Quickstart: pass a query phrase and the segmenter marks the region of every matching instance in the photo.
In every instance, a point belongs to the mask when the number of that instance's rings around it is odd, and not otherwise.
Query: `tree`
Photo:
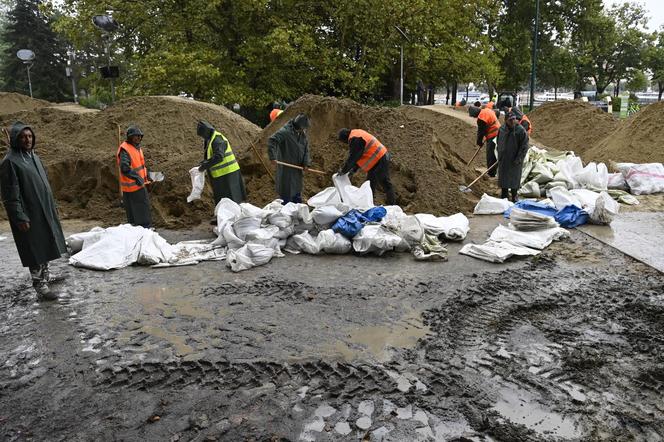
[[[662,96],[664,92],[664,28],[661,32],[653,34],[651,42],[646,52],[646,66],[651,74],[651,79],[658,89],[658,101],[662,101]]]
[[[540,59],[538,66],[538,79],[541,86],[554,88],[554,94],[556,101],[558,89],[562,87],[575,87],[576,76],[574,59],[569,49],[553,44],[547,44],[542,50]]]
[[[646,42],[646,35],[643,30],[647,20],[645,11],[642,6],[628,3],[611,7],[608,11],[604,9],[601,0],[579,0],[578,8],[574,11],[576,15],[570,40],[577,71],[577,82],[581,83],[586,78],[592,78],[596,86],[597,93],[601,94],[609,84],[614,83],[618,84],[621,79],[626,78],[627,73],[632,69],[640,69]]]
[[[648,85],[648,79],[645,73],[641,70],[634,70],[631,72],[629,72],[627,76],[628,80],[626,84],[626,88],[631,92],[642,91],[646,89]]]
[[[31,71],[33,95],[38,98],[54,101],[61,101],[70,98],[69,85],[65,74],[66,60],[66,46],[50,27],[51,18],[40,10],[40,0],[16,0],[7,17],[7,23],[1,38],[5,45],[0,70],[3,81],[2,89],[27,94],[29,90],[25,64],[15,56],[19,49],[31,49],[36,55]]]

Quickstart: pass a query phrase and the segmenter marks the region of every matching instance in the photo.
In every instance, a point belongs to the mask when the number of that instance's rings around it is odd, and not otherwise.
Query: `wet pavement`
[[[539,257],[497,266],[457,254],[461,244],[450,244],[449,262],[419,263],[406,254],[388,254],[382,257],[290,255],[250,271],[234,274],[217,261],[190,267],[151,269],[135,267],[109,272],[94,272],[56,263],[57,270],[69,274],[60,302],[36,304],[26,273],[20,267],[11,238],[0,243],[0,440],[387,440],[662,440],[664,436],[664,277],[656,271],[575,230],[570,239],[553,245]],[[501,217],[472,218],[470,241],[482,242]],[[202,236],[201,232],[162,232],[171,241]],[[70,234],[82,227],[64,224]]]
[[[664,212],[645,213],[639,212],[621,213],[609,227],[601,226],[587,225],[580,228],[583,232],[604,243],[611,246],[636,259],[655,268],[664,273],[664,248],[661,241],[664,237]]]

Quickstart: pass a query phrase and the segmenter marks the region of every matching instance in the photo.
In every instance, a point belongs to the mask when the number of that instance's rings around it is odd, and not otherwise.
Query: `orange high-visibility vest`
[[[526,122],[528,123],[528,129],[527,131],[529,135],[531,134],[532,130],[532,124],[528,117],[524,114],[519,122],[523,127],[523,123]]]
[[[496,137],[500,128],[500,123],[497,119],[495,111],[491,109],[486,108],[481,110],[477,118],[485,122],[488,128],[485,137],[487,141]]]
[[[145,184],[147,181],[147,171],[144,156],[142,150],[125,141],[119,147],[116,155],[116,159],[119,169],[120,163],[120,154],[122,150],[128,153],[131,159],[131,170],[137,173],[142,179]],[[119,170],[119,179],[122,192],[126,193],[135,192],[144,187],[136,184],[135,180],[126,176]]]
[[[279,109],[274,109],[270,112],[269,117],[271,122],[273,122],[282,112],[283,114],[283,110]]]
[[[349,140],[353,138],[362,138],[365,143],[364,151],[360,159],[355,163],[367,174],[387,152],[387,148],[378,141],[374,136],[363,130],[359,129],[353,129],[349,135]]]

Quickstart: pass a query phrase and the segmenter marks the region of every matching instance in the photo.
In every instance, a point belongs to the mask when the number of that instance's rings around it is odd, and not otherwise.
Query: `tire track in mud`
[[[426,354],[424,359],[436,363],[464,368],[466,380],[481,377],[494,379],[494,403],[500,401],[500,386],[513,384],[520,388],[537,392],[554,410],[578,416],[576,427],[591,437],[609,434],[619,438],[650,439],[653,434],[664,434],[663,403],[664,380],[663,369],[664,341],[661,334],[664,327],[664,286],[660,277],[640,277],[623,272],[553,271],[548,261],[544,266],[534,265],[527,269],[488,274],[475,286],[461,290],[443,304],[424,313],[425,322],[436,335],[420,342]],[[604,421],[621,423],[613,425]]]

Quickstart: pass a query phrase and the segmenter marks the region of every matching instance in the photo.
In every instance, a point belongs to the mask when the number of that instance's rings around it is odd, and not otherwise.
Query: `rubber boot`
[[[31,274],[33,287],[37,293],[37,297],[38,301],[53,301],[58,299],[57,294],[49,288],[47,281],[44,276],[46,272],[47,265],[41,265],[34,268],[30,268],[30,272]]]

